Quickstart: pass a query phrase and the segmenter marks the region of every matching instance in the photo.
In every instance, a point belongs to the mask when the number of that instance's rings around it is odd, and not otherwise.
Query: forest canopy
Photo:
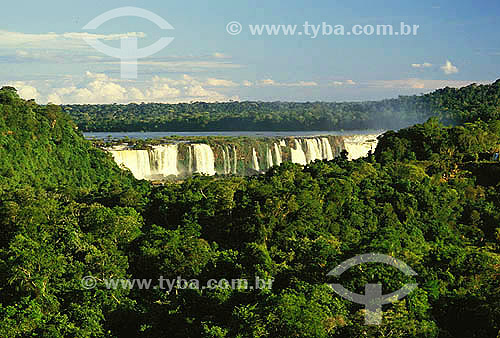
[[[383,134],[374,153],[353,162],[342,156],[330,161],[317,161],[305,166],[286,162],[259,176],[226,178],[198,176],[156,187],[133,178],[129,172],[120,170],[108,155],[85,140],[68,115],[55,105],[42,106],[20,99],[14,88],[5,87],[0,90],[0,337],[311,337],[495,337],[500,334],[500,167],[497,156],[500,144],[500,121],[495,117],[498,110],[498,84],[438,91],[442,105],[450,107],[442,118],[461,117],[466,123],[446,127],[438,118],[397,131]],[[418,283],[418,288],[404,299],[384,307],[383,320],[380,326],[365,326],[363,306],[340,297],[328,285],[337,281],[353,292],[363,293],[365,284],[381,282],[385,293],[397,290],[406,283]],[[157,279],[161,276],[206,282],[211,279],[273,279],[272,288],[259,289],[237,288],[196,289],[176,287],[170,292],[159,288],[106,287],[105,280]],[[418,275],[408,277],[389,265],[364,263],[330,280],[326,275],[331,269],[352,256],[374,251],[405,261]],[[92,288],[81,281],[90,276],[97,282]]]

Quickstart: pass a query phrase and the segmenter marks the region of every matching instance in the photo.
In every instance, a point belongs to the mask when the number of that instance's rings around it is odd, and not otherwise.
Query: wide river
[[[384,130],[351,130],[345,131],[340,131],[228,131],[206,132],[86,132],[82,134],[88,139],[107,139],[105,138],[120,139],[126,138],[135,139],[147,139],[160,138],[174,136],[183,136],[187,137],[198,136],[221,136],[236,137],[240,136],[253,137],[288,137],[292,136],[297,137],[301,137],[325,135],[336,135],[340,136],[353,135],[380,134]]]

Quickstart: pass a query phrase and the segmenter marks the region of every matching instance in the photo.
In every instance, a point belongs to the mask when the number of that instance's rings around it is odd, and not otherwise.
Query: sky
[[[86,103],[175,102],[246,100],[275,101],[352,101],[373,100],[425,93],[444,86],[459,87],[474,83],[490,83],[500,77],[500,26],[496,24],[500,9],[499,0],[468,1],[432,0],[392,0],[376,1],[371,0],[259,1],[216,1],[116,0],[36,1],[19,0],[4,2],[0,14],[0,85],[15,86],[22,97],[44,103],[51,102],[57,104]],[[111,47],[120,48],[123,39],[136,39],[140,50],[166,37],[174,38],[166,47],[154,54],[137,59],[137,77],[125,78],[121,72],[121,65],[135,62],[110,56],[92,47],[87,40],[99,41]],[[117,17],[104,22],[95,29],[84,27],[92,20],[109,11],[124,7],[136,7],[152,13],[168,23],[174,29],[164,29],[146,18],[134,16]],[[400,32],[401,22],[413,29],[413,25],[419,25],[416,34],[399,35],[354,34],[353,26],[370,33],[370,26],[393,25],[393,32]],[[284,34],[281,26],[278,34],[268,34],[265,27],[260,35],[252,32],[256,25],[296,25],[295,33]],[[328,30],[328,25],[336,29],[335,34]]]

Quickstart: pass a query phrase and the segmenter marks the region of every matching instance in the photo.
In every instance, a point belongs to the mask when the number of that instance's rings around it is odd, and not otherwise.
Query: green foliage
[[[85,193],[89,190],[102,190],[108,194],[113,191],[123,190],[136,184],[131,176],[120,170],[109,155],[98,149],[91,146],[90,142],[85,140],[75,125],[66,114],[61,112],[60,107],[52,105],[40,106],[33,102],[20,99],[15,90],[10,87],[5,87],[0,90],[0,194],[6,190],[17,189],[26,185],[55,190],[72,190],[77,196]],[[74,188],[79,188],[77,193]]]
[[[84,140],[67,116],[54,106],[41,107],[20,99],[13,88],[0,89],[0,337],[421,337],[497,337],[500,331],[500,206],[499,163],[491,158],[499,149],[500,123],[475,121],[454,127],[445,127],[436,119],[382,136],[373,157],[350,162],[343,156],[331,161],[317,161],[305,167],[287,162],[261,176],[224,178],[195,176],[180,182],[151,187],[147,182],[138,182],[117,168],[110,158]],[[326,284],[337,281],[353,292],[363,293],[365,284],[381,282],[385,294],[396,290],[409,282],[419,283],[418,289],[402,300],[384,307],[382,326],[365,326],[363,306],[342,299]],[[197,279],[201,285],[212,279],[273,279],[272,288],[218,288],[214,289],[106,287],[104,280],[121,278],[152,279],[154,286],[159,277]],[[470,115],[494,114],[495,84],[487,87],[473,86],[458,90],[443,89],[443,105],[453,106],[453,116],[460,107],[468,106]],[[344,260],[369,251],[383,253],[401,259],[418,273],[410,278],[389,265],[366,263],[351,268],[339,277],[329,279],[326,274]],[[91,274],[98,282],[94,289],[85,289],[80,279]],[[446,95],[463,98],[454,106]],[[485,106],[471,106],[477,100],[489,103]],[[478,97],[466,93],[484,93]]]

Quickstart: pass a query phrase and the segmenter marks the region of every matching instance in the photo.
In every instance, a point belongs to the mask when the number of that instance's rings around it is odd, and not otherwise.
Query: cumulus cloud
[[[37,89],[33,86],[25,82],[21,81],[14,81],[16,82],[11,82],[7,84],[12,87],[16,88],[20,97],[27,100],[32,99],[38,100],[40,98],[40,94]]]
[[[124,81],[120,79],[115,79],[101,73],[86,72],[84,79],[77,84],[72,80],[67,80],[71,82],[63,87],[50,88],[46,91],[46,95],[38,95],[37,99],[44,102],[51,102],[57,104],[83,103],[94,104],[141,102],[176,103],[180,102],[199,101],[211,102],[218,101],[239,100],[238,96],[228,96],[215,90],[205,88],[206,83],[215,83],[220,85],[219,79],[207,79],[209,80],[198,79],[186,74],[177,79],[167,78],[155,76],[150,80],[141,82],[137,81]],[[27,94],[29,89],[24,89]],[[21,87],[13,83],[17,88]],[[229,83],[221,82],[227,85]],[[223,81],[233,82],[228,80]]]
[[[414,68],[429,68],[433,66],[433,64],[426,62],[421,64],[417,63],[412,64],[410,65]]]
[[[458,68],[451,63],[451,61],[447,60],[445,64],[441,68],[446,75],[454,74],[459,72]]]
[[[200,85],[196,85],[194,86],[185,88],[185,94],[193,100],[200,101],[205,101],[209,102],[218,101],[227,101],[227,98],[223,95],[217,92],[212,90],[208,90],[204,88]]]
[[[87,71],[86,76],[90,82],[84,87],[71,86],[62,88],[57,88],[47,96],[48,101],[58,104],[69,102],[70,103],[85,103],[94,104],[105,103],[124,102],[129,96],[128,90],[120,85],[104,74],[95,74]]]
[[[254,84],[250,81],[246,80],[245,79],[242,83],[243,86],[248,87],[252,87],[253,85]]]
[[[238,86],[238,84],[232,81],[223,79],[212,78],[208,78],[206,81],[206,85],[208,86],[217,87],[234,87]]]

